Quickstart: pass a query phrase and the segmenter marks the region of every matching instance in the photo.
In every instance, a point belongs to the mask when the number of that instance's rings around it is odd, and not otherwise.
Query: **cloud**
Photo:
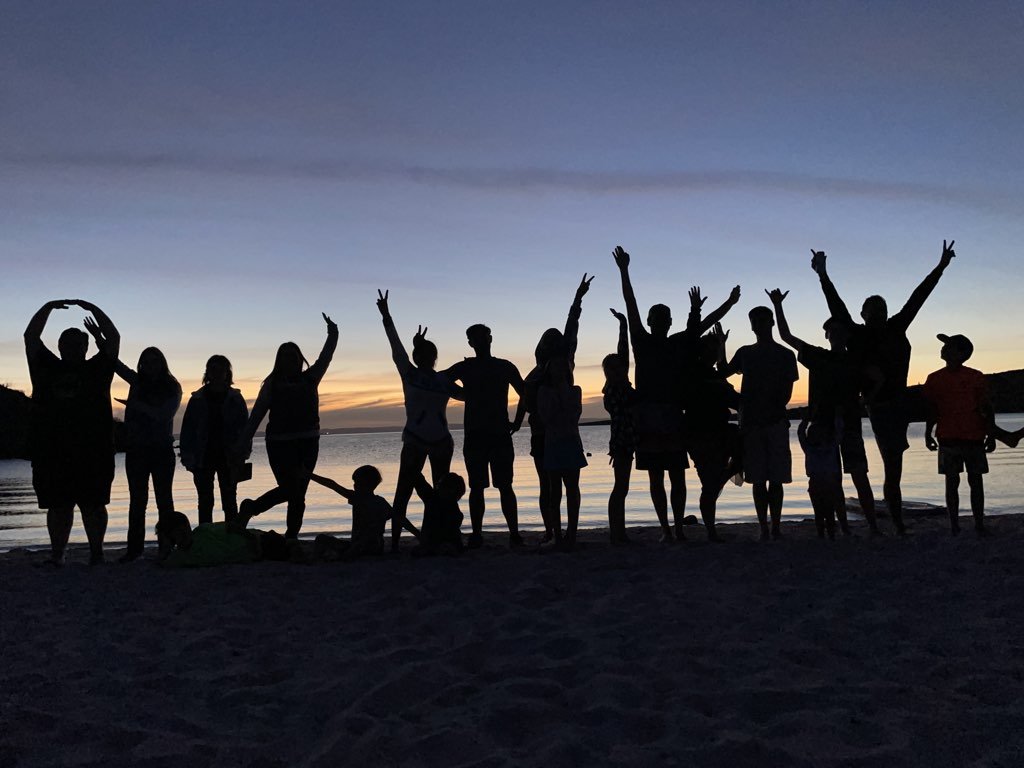
[[[494,191],[564,191],[593,194],[687,193],[737,189],[821,196],[902,199],[1020,214],[1024,208],[1018,196],[996,191],[913,182],[849,178],[751,170],[587,171],[537,167],[442,167],[390,161],[363,161],[328,158],[290,158],[270,156],[215,156],[183,152],[128,153],[86,152],[0,153],[0,164],[32,170],[78,170],[114,173],[192,173],[271,178],[296,178],[338,183],[369,182],[391,182]]]

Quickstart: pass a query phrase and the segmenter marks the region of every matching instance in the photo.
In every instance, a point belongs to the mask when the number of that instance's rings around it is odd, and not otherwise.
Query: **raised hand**
[[[621,325],[627,323],[627,318],[623,313],[619,312],[613,308],[610,309],[611,314],[618,320]]]
[[[620,246],[616,246],[612,253],[614,259],[616,264],[620,269],[624,269],[628,267],[630,263],[630,255]]]
[[[588,291],[590,287],[590,284],[594,278],[592,274],[588,280],[587,273],[584,273],[583,277],[576,291],[575,297],[578,302]]]
[[[694,286],[689,289],[689,297],[691,310],[700,310],[707,299],[707,297],[702,297],[700,287],[698,286]]]
[[[943,248],[940,260],[940,267],[943,268],[947,267],[956,255],[953,246],[956,240],[949,240],[948,246],[945,240],[943,242]]]
[[[378,288],[378,298],[376,302],[377,307],[383,317],[388,317],[390,313],[389,314],[388,298],[389,292],[387,289],[382,293]]]
[[[329,316],[322,312],[322,316],[329,329],[337,329],[337,325]]]
[[[419,343],[425,340],[428,329],[429,328],[418,325],[418,328],[413,340],[414,345]]]
[[[734,304],[738,302],[740,298],[741,294],[741,290],[739,285],[736,285],[731,291],[728,298],[729,303]]]
[[[712,337],[718,342],[719,347],[724,348],[726,342],[729,336],[729,331],[723,330],[721,323],[716,323],[711,333]]]
[[[824,251],[815,251],[812,247],[811,252],[812,253],[811,266],[812,270],[816,272],[820,276],[826,275],[826,255]]]
[[[774,307],[780,307],[785,299],[788,295],[789,291],[783,292],[777,288],[770,291],[766,289],[765,291]]]

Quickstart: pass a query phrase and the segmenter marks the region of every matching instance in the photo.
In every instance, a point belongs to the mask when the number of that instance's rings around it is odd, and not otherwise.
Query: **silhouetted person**
[[[29,448],[32,461],[33,483],[39,507],[46,510],[52,563],[64,564],[66,547],[73,524],[75,506],[79,507],[90,548],[90,564],[104,562],[103,541],[107,525],[107,510],[114,473],[113,423],[110,388],[120,344],[119,333],[106,314],[92,303],[81,300],[55,300],[43,305],[31,319],[24,333],[25,348],[33,389]],[[97,354],[87,359],[89,335],[80,328],[67,328],[58,339],[59,358],[44,345],[41,336],[51,311],[77,305],[93,315],[102,343]]]
[[[798,374],[795,355],[773,339],[774,316],[771,309],[760,305],[747,313],[757,342],[737,349],[732,359],[722,370],[725,375],[742,374],[740,397],[740,427],[743,446],[743,465],[745,479],[753,485],[753,497],[763,540],[769,538],[768,517],[771,513],[771,538],[778,538],[781,534],[781,515],[783,503],[783,485],[792,481],[792,461],[789,440],[789,423],[786,409]]]
[[[901,484],[904,452],[909,446],[907,441],[908,417],[905,400],[911,351],[907,330],[955,255],[952,241],[947,245],[945,240],[939,263],[912,293],[903,308],[890,318],[886,303],[881,296],[870,296],[864,301],[861,311],[862,324],[855,323],[827,273],[825,253],[812,251],[812,267],[818,275],[832,317],[849,325],[850,333],[847,347],[860,371],[860,388],[866,402],[873,432],[883,462],[884,476],[883,494],[896,531],[901,534],[906,531],[902,516]]]
[[[463,359],[445,371],[446,375],[462,383],[465,398],[464,433],[463,453],[470,487],[469,505],[472,529],[467,544],[470,548],[482,545],[482,525],[485,508],[484,492],[491,482],[499,489],[503,513],[509,529],[510,545],[514,547],[523,544],[518,529],[517,500],[512,486],[513,476],[514,449],[511,436],[522,424],[510,422],[508,416],[508,390],[510,385],[521,398],[524,391],[524,383],[516,366],[507,360],[491,356],[491,331],[486,325],[476,324],[466,330],[468,343],[475,350],[475,357]]]
[[[203,523],[193,529],[187,517],[182,512],[172,512],[157,523],[158,538],[161,542],[162,564],[167,567],[206,567],[223,565],[251,563],[263,560],[286,561],[292,559],[292,549],[285,537],[274,531],[267,532],[246,528],[250,518],[235,517],[231,522]]]
[[[268,460],[278,486],[254,500],[244,499],[239,511],[251,518],[282,502],[287,502],[287,539],[297,538],[303,520],[306,491],[318,458],[320,429],[318,387],[333,357],[338,341],[338,327],[327,315],[323,314],[327,329],[327,338],[319,356],[313,364],[303,368],[307,362],[297,344],[288,341],[279,347],[272,372],[264,381],[252,410],[237,451],[250,442],[263,419],[270,412],[265,435]]]
[[[808,494],[812,504],[816,529],[818,537],[833,539],[837,513],[840,508],[845,509],[842,487],[842,466],[840,456],[840,422],[829,422],[822,418],[816,421],[802,420],[798,428],[798,439],[805,456],[805,469],[808,479]]]
[[[571,369],[575,369],[575,354],[578,342],[579,321],[582,309],[582,298],[588,291],[593,278],[585,273],[576,291],[563,331],[553,328],[547,329],[542,335],[535,349],[535,366],[524,379],[525,387],[515,419],[516,423],[521,423],[525,412],[529,413],[528,424],[530,428],[530,451],[538,477],[539,493],[539,504],[543,519],[547,521],[548,517],[544,510],[548,504],[550,483],[543,468],[545,439],[543,422],[537,411],[537,390],[541,384],[548,361],[557,356],[567,359]],[[554,531],[546,528],[544,542],[554,536]]]
[[[689,465],[686,454],[683,415],[685,404],[685,367],[696,338],[722,318],[739,299],[739,287],[734,288],[728,300],[702,322],[700,316],[703,300],[697,287],[690,290],[690,311],[686,331],[669,336],[672,320],[670,308],[661,304],[652,305],[646,319],[650,330],[644,329],[628,270],[631,256],[620,247],[616,247],[613,256],[620,274],[635,362],[635,373],[638,402],[635,410],[637,431],[636,467],[648,472],[652,500],[662,528],[662,541],[671,541],[673,536],[668,521],[668,501],[665,490],[664,477],[667,471],[671,484],[671,503],[677,538],[684,539],[682,524],[686,499],[685,472]]]
[[[579,432],[578,424],[582,409],[582,389],[574,384],[568,358],[557,356],[550,359],[545,367],[545,373],[537,393],[537,409],[544,426],[544,472],[549,485],[549,504],[547,510],[546,527],[553,530],[556,547],[566,550],[574,548],[577,533],[581,500],[579,482],[580,469],[587,464]],[[560,510],[563,484],[565,489],[567,520],[567,528],[562,538]]]
[[[454,472],[444,476],[433,488],[421,474],[416,480],[416,491],[423,503],[424,511],[418,546],[413,549],[413,554],[418,556],[429,555],[457,555],[462,552],[463,546],[461,527],[464,517],[459,506],[459,500],[465,495],[466,485],[462,477]]]
[[[739,397],[734,388],[715,367],[720,357],[728,334],[723,332],[720,324],[716,324],[713,332],[699,339],[688,377],[689,406],[687,412],[688,448],[701,485],[700,500],[701,515],[709,541],[722,542],[716,528],[717,500],[730,476],[737,474],[740,451],[737,426],[731,422],[732,411],[739,409]]]
[[[831,348],[827,349],[812,345],[795,336],[790,329],[783,307],[783,302],[788,293],[775,289],[769,293],[775,312],[781,340],[798,352],[798,361],[808,369],[808,413],[814,421],[829,425],[838,425],[842,469],[850,476],[856,488],[861,508],[872,534],[879,534],[872,490],[868,476],[868,464],[863,437],[861,407],[858,384],[858,369],[846,347],[850,338],[849,323],[831,317],[822,325]],[[845,496],[839,486],[843,502],[841,521],[846,533],[845,512]]]
[[[160,520],[174,510],[172,486],[176,462],[173,446],[173,420],[182,399],[181,385],[170,372],[164,355],[157,347],[147,347],[141,353],[135,371],[118,359],[115,364],[115,372],[130,385],[127,400],[117,400],[125,405],[124,431],[125,435],[125,469],[129,490],[128,528],[125,554],[120,558],[120,562],[130,562],[143,555],[146,527],[145,520],[151,477]],[[87,320],[87,327],[99,343],[102,336],[99,328]]]
[[[946,367],[929,374],[923,388],[923,393],[930,406],[930,413],[926,425],[925,444],[930,451],[938,450],[938,472],[945,476],[945,494],[952,535],[959,534],[959,496],[960,474],[966,470],[976,531],[980,535],[984,533],[984,476],[988,471],[986,443],[994,447],[994,414],[989,398],[986,380],[982,372],[964,365],[973,353],[973,345],[967,337],[959,334],[951,336],[940,334],[937,338],[944,343],[940,353]]]
[[[603,358],[602,366],[606,381],[602,390],[604,407],[610,417],[609,462],[613,467],[614,481],[608,504],[609,527],[610,539],[613,544],[629,544],[625,526],[625,501],[628,491],[636,443],[636,430],[634,416],[636,393],[629,379],[630,362],[627,317],[611,308],[611,313],[619,322],[617,351]]]
[[[450,398],[463,399],[462,388],[455,384],[449,376],[434,370],[437,358],[437,349],[433,342],[426,339],[427,328],[419,327],[413,339],[413,353],[411,362],[397,331],[389,310],[387,291],[383,295],[379,290],[377,304],[390,345],[394,362],[402,381],[406,419],[402,434],[402,445],[399,474],[393,504],[391,549],[397,552],[402,526],[414,531],[414,527],[407,524],[406,511],[413,488],[429,458],[432,477],[435,485],[449,473],[454,447],[446,416],[446,408]]]
[[[218,482],[225,521],[231,521],[237,513],[237,486],[241,469],[251,450],[251,443],[239,445],[245,430],[249,414],[247,405],[240,391],[233,387],[233,371],[230,361],[224,355],[213,355],[207,361],[200,389],[192,393],[184,413],[179,441],[180,456],[183,466],[192,474],[198,497],[198,520],[200,524],[211,522],[214,503],[214,478]]]
[[[383,480],[379,470],[371,465],[364,465],[357,468],[352,475],[353,488],[349,489],[328,478],[313,474],[311,479],[321,485],[334,491],[347,500],[352,507],[352,520],[351,537],[346,539],[320,534],[315,538],[315,550],[320,559],[343,559],[347,560],[366,555],[379,555],[384,553],[384,535],[387,521],[392,516],[392,507],[385,499],[374,492]]]

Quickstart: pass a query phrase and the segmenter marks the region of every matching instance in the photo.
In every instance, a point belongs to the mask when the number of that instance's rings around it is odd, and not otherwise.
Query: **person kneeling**
[[[167,514],[157,523],[157,534],[161,551],[165,553],[161,564],[170,567],[197,567],[256,562],[262,560],[287,561],[291,559],[291,549],[285,537],[273,531],[265,532],[257,530],[247,529],[248,518],[237,516],[232,522],[202,523],[193,530],[187,517],[183,513],[175,511]]]
[[[457,555],[462,553],[463,547],[461,528],[464,517],[459,506],[459,502],[466,490],[465,482],[461,476],[455,473],[448,473],[433,489],[421,473],[415,484],[415,489],[424,504],[423,522],[419,537],[420,543],[413,551],[413,555]]]
[[[314,474],[310,478],[321,485],[334,491],[346,499],[352,507],[352,521],[351,538],[346,539],[323,534],[317,536],[314,543],[314,550],[317,558],[327,560],[349,560],[366,555],[379,555],[384,553],[384,534],[387,521],[391,518],[392,506],[382,497],[373,493],[383,480],[379,470],[371,465],[364,465],[357,468],[352,475],[353,489],[347,489],[333,480]],[[402,523],[414,536],[418,536],[418,531],[407,520]]]

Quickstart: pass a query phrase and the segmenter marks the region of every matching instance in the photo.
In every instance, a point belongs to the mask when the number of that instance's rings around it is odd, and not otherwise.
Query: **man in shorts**
[[[902,501],[901,484],[904,452],[908,449],[907,434],[909,419],[905,403],[911,348],[907,335],[907,330],[955,256],[953,241],[944,242],[939,263],[914,290],[901,310],[889,318],[886,301],[880,296],[870,296],[863,303],[861,313],[864,324],[855,323],[827,273],[825,252],[812,250],[811,266],[818,275],[831,316],[849,327],[847,347],[860,374],[860,389],[866,403],[873,432],[883,462],[884,476],[883,494],[897,534],[906,534],[902,515]]]
[[[771,520],[770,538],[777,539],[781,534],[781,515],[783,503],[783,485],[792,481],[792,463],[789,439],[789,422],[786,408],[792,393],[793,384],[798,378],[795,354],[773,340],[774,315],[770,308],[758,305],[747,314],[757,341],[753,344],[739,348],[729,363],[723,367],[724,375],[742,374],[740,397],[740,426],[743,449],[744,478],[753,485],[753,497],[763,540],[769,539],[768,515],[770,510]]]
[[[103,541],[107,525],[107,510],[114,473],[113,423],[110,388],[120,344],[120,334],[105,313],[93,304],[82,300],[54,300],[42,306],[31,319],[24,333],[26,353],[33,388],[30,445],[34,487],[39,507],[47,511],[47,525],[51,546],[51,562],[62,566],[73,522],[75,505],[80,508],[90,548],[90,565],[104,562]],[[59,357],[46,347],[41,337],[51,311],[77,305],[93,315],[100,352],[87,359],[89,335],[79,328],[68,328],[61,333],[58,342]]]
[[[858,494],[860,505],[872,535],[880,535],[874,505],[874,498],[868,475],[868,466],[863,437],[861,409],[857,384],[857,371],[846,348],[849,337],[849,326],[834,318],[830,318],[822,325],[831,348],[818,347],[802,340],[791,332],[783,307],[783,301],[789,293],[774,289],[768,294],[774,308],[781,340],[794,349],[798,355],[798,361],[808,369],[808,416],[811,421],[824,423],[838,428],[843,472],[850,475]]]
[[[963,364],[973,355],[973,345],[967,337],[958,334],[951,336],[939,334],[937,338],[944,343],[940,353],[946,367],[929,374],[922,390],[931,410],[926,425],[925,443],[929,450],[938,451],[938,472],[945,476],[945,494],[952,536],[959,533],[959,496],[960,474],[966,470],[976,533],[984,535],[984,494],[983,475],[988,472],[986,448],[990,441],[994,448],[994,417],[984,374]]]
[[[468,342],[476,356],[459,361],[443,373],[462,384],[465,403],[463,452],[470,486],[469,503],[472,531],[466,543],[470,548],[482,545],[482,525],[485,509],[484,491],[492,483],[499,491],[502,509],[508,526],[510,546],[517,547],[523,543],[518,530],[517,499],[512,486],[514,450],[511,436],[522,424],[510,422],[508,415],[508,391],[511,386],[521,398],[524,391],[524,382],[516,366],[509,361],[491,356],[492,333],[486,325],[476,324],[466,330]]]

